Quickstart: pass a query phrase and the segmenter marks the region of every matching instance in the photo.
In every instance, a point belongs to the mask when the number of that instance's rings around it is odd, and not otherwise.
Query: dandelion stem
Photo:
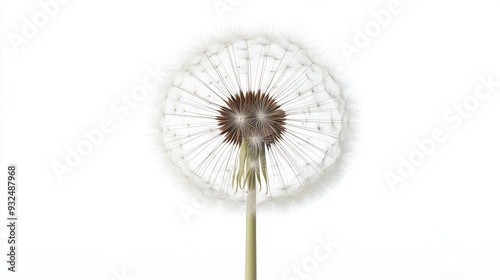
[[[245,273],[245,280],[256,280],[257,267],[256,260],[256,200],[257,184],[259,184],[259,192],[262,187],[262,182],[264,179],[266,186],[266,194],[268,181],[267,172],[267,167],[265,153],[265,142],[256,139],[261,139],[260,135],[251,139],[247,140],[246,135],[241,139],[239,159],[233,172],[232,179],[233,189],[235,193],[240,189],[244,189],[247,191],[246,220],[246,240]]]
[[[256,189],[254,183],[252,188],[249,183],[248,198],[247,196],[246,231],[246,251],[245,280],[256,280],[256,274],[257,270],[256,261],[256,205]],[[255,183],[254,179],[249,181]]]

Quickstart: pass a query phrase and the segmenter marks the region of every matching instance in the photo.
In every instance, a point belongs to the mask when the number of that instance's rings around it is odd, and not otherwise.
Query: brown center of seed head
[[[247,143],[264,144],[268,147],[282,138],[285,128],[286,113],[280,107],[276,100],[268,95],[258,90],[257,92],[249,91],[245,93],[241,91],[235,95],[230,96],[225,102],[226,106],[221,107],[218,111],[217,121],[222,134],[225,135],[224,141],[238,145],[241,145],[243,137]]]

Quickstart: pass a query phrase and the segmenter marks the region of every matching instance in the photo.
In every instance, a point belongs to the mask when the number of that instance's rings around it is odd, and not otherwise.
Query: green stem
[[[256,280],[257,267],[256,262],[256,204],[256,192],[255,183],[253,186],[249,186],[248,194],[247,198],[246,221],[246,248],[245,271],[245,280]]]

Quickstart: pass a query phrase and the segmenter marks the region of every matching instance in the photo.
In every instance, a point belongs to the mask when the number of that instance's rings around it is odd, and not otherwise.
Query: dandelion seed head
[[[172,81],[160,99],[162,114],[159,119],[162,144],[171,162],[190,181],[185,184],[193,189],[201,190],[205,195],[236,206],[244,206],[245,192],[235,192],[235,170],[256,170],[256,179],[260,184],[257,203],[261,205],[286,205],[311,197],[330,184],[325,178],[338,175],[346,152],[350,118],[349,105],[343,85],[331,69],[315,59],[310,50],[297,40],[268,33],[259,34],[246,32],[227,35],[209,39],[185,61],[171,77]],[[249,157],[242,157],[242,151],[246,149]]]

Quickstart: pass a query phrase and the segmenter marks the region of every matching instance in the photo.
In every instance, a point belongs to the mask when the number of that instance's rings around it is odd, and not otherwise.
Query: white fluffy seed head
[[[264,159],[269,189],[268,193],[260,192],[257,197],[258,209],[282,209],[315,196],[330,186],[339,176],[347,149],[350,127],[350,109],[344,86],[332,69],[315,58],[315,54],[295,40],[267,33],[232,32],[221,37],[210,38],[198,49],[172,74],[170,83],[159,100],[160,104],[158,127],[164,151],[168,156],[170,164],[186,178],[184,185],[191,190],[200,191],[211,200],[238,210],[244,210],[246,196],[243,191],[234,195],[231,176],[238,165],[240,147],[237,143],[244,137],[250,149],[263,149],[264,158],[249,164],[254,168],[262,168]],[[220,119],[231,113],[228,123]],[[235,100],[239,93],[247,97]]]

